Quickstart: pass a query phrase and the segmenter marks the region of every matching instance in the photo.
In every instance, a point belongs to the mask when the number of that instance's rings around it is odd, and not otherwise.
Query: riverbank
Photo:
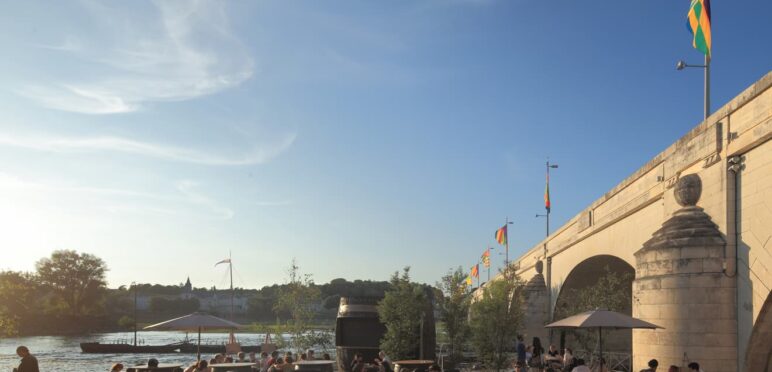
[[[46,323],[40,324],[34,329],[25,329],[25,331],[14,336],[18,338],[30,337],[57,336],[80,336],[93,334],[110,333],[133,333],[133,327],[123,327],[106,325],[104,322],[97,318],[77,318],[79,319],[60,323],[55,327],[45,327]],[[283,333],[285,326],[272,323],[265,323],[253,322],[251,323],[242,323],[245,327],[234,332],[238,334],[261,333],[270,333],[274,335],[279,333]],[[335,327],[335,322],[327,322],[310,325],[309,329],[320,331],[333,331]],[[138,322],[137,327],[138,331],[142,331],[147,326],[157,323],[158,322]],[[202,333],[219,333],[219,331],[205,331]],[[171,318],[162,318],[159,322]],[[70,326],[63,328],[62,324]]]
[[[133,340],[133,331],[70,336],[48,336],[16,337],[0,339],[0,371],[9,371],[18,366],[19,359],[15,354],[15,349],[20,345],[26,345],[38,359],[41,371],[59,371],[102,372],[108,370],[111,365],[118,362],[128,365],[136,365],[144,363],[150,358],[156,358],[162,363],[177,363],[188,365],[194,362],[196,355],[175,353],[163,354],[83,354],[78,345],[82,342],[97,342],[108,343]],[[182,332],[138,332],[139,344],[158,345],[178,342],[186,338],[186,333]],[[256,345],[262,343],[265,337],[265,333],[240,332],[237,336],[238,341],[243,345]],[[202,333],[202,343],[209,344],[220,344],[226,341],[228,337],[228,333]],[[319,354],[326,352],[334,354],[334,350],[326,350],[318,349]]]

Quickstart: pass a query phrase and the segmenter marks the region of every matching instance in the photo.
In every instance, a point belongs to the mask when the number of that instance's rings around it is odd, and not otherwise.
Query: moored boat
[[[200,344],[200,352],[209,354],[210,353],[226,353],[226,344]],[[179,348],[179,353],[197,353],[199,349],[197,344],[193,343],[184,343]],[[241,345],[240,350],[245,353],[254,352],[258,353],[261,352],[261,345]]]
[[[184,343],[176,343],[164,345],[135,345],[124,343],[109,343],[105,344],[97,342],[87,342],[79,344],[83,353],[166,353],[173,353],[179,350]]]

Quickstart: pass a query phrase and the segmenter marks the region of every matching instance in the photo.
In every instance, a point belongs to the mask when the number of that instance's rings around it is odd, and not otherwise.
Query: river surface
[[[119,362],[127,366],[142,364],[152,357],[156,358],[162,363],[180,363],[187,366],[195,362],[195,354],[87,354],[81,353],[79,343],[84,342],[90,342],[113,343],[121,341],[133,344],[133,333],[129,332],[84,335],[80,336],[44,336],[9,338],[0,338],[0,372],[9,372],[19,365],[19,358],[15,353],[16,347],[20,345],[27,346],[39,362],[41,372],[55,371],[100,372],[109,371],[113,364]],[[178,342],[184,339],[186,335],[184,332],[138,332],[138,344],[159,345]],[[237,338],[242,345],[254,345],[262,343],[266,335],[255,333],[238,333]],[[222,344],[226,342],[228,337],[228,333],[207,333],[202,335],[202,344]],[[196,342],[197,334],[190,333],[189,337],[192,342]],[[210,354],[201,357],[211,358]]]

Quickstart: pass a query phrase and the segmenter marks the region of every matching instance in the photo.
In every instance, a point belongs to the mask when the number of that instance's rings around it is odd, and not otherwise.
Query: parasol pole
[[[603,356],[602,345],[602,327],[598,327],[599,339],[599,351],[600,355],[599,359],[600,363],[600,367],[599,372],[603,372],[603,361],[602,354]]]

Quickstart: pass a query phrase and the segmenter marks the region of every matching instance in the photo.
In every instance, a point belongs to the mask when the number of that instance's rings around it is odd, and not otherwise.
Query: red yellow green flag
[[[495,234],[495,237],[497,242],[502,245],[506,245],[507,243],[507,225],[504,225],[504,226],[497,230]]]
[[[550,195],[549,190],[549,172],[547,172],[546,179],[546,184],[544,197],[545,207],[545,208],[549,214],[551,207]]]
[[[486,249],[486,251],[482,254],[481,259],[481,260],[486,268],[490,268],[490,249]]]
[[[471,276],[467,276],[465,279],[465,284],[468,286],[472,286],[472,280]]]
[[[479,264],[475,264],[471,269],[471,271],[470,276],[472,277],[479,278]]]
[[[711,55],[711,20],[710,0],[692,0],[690,6],[687,16],[687,27],[693,35],[693,47],[699,50],[707,56]]]

